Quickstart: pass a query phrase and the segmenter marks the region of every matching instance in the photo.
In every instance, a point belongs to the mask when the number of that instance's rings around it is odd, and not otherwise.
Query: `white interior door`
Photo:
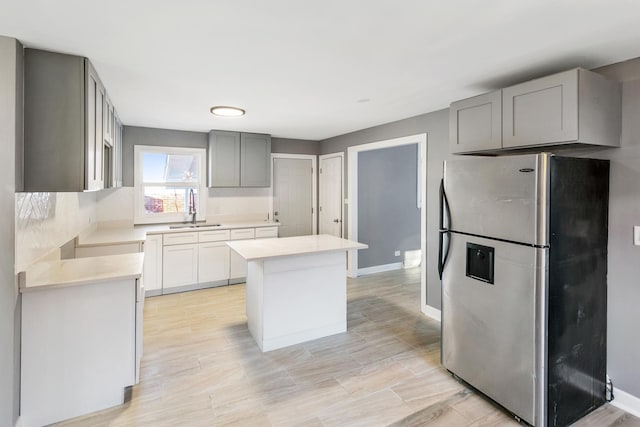
[[[320,158],[320,180],[319,184],[320,188],[319,221],[319,234],[330,234],[338,237],[342,237],[342,210],[343,188],[342,180],[343,168],[343,157],[340,155],[328,155],[330,156]]]
[[[273,158],[273,219],[280,223],[279,232],[279,237],[287,237],[313,234],[313,197],[312,160],[308,159],[282,158]]]

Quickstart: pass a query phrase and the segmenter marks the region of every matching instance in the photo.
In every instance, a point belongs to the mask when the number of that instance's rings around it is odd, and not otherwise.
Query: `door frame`
[[[348,209],[348,240],[358,241],[358,195],[357,191],[358,185],[358,154],[361,152],[413,144],[418,144],[418,169],[420,176],[418,183],[418,201],[421,209],[420,220],[421,278],[421,301],[423,306],[426,299],[426,231],[427,207],[426,197],[427,181],[427,132],[414,135],[369,143],[348,147],[348,193],[347,197]],[[349,277],[354,278],[358,276],[357,254],[356,250],[349,250],[348,255],[348,264],[347,271]],[[389,223],[392,227],[392,218]]]
[[[341,202],[341,235],[344,239],[345,234],[344,230],[345,208],[345,200],[346,198],[344,169],[345,167],[344,152],[338,152],[334,153],[320,155],[318,156],[318,160],[320,163],[320,160],[333,157],[340,157],[342,162],[341,163],[341,185],[342,189]],[[319,187],[321,182],[321,178],[319,178],[318,183]],[[318,217],[318,227],[319,225],[319,215]],[[319,227],[318,230],[319,233]]]
[[[274,210],[273,208],[274,192],[274,172],[275,168],[274,161],[276,159],[287,159],[312,160],[312,234],[317,234],[318,219],[317,212],[317,188],[318,184],[317,179],[317,156],[315,155],[298,154],[276,153],[271,153],[271,179],[270,196],[269,207],[271,220],[274,220],[273,214]]]

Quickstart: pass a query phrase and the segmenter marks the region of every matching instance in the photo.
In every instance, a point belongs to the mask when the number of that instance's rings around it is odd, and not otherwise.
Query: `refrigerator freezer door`
[[[535,377],[539,377],[544,359],[539,342],[540,323],[536,328],[536,322],[541,316],[536,310],[536,290],[540,288],[539,279],[544,276],[544,261],[548,250],[458,234],[450,233],[450,256],[443,273],[442,314],[442,363],[449,370],[530,424],[536,422],[536,390]],[[473,273],[474,268],[481,272],[492,270],[491,283],[486,274]],[[491,268],[480,265],[484,259]]]
[[[536,155],[526,155],[495,157],[471,157],[446,161],[444,183],[450,209],[451,223],[447,225],[450,230],[493,238],[497,238],[520,243],[545,246],[547,242],[546,224],[548,176],[546,164],[548,158],[546,154]]]

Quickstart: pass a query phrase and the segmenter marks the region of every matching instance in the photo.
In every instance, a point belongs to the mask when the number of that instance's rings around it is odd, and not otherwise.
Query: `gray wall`
[[[417,144],[360,152],[358,156],[358,241],[369,245],[368,249],[358,251],[358,268],[363,268],[400,262],[403,258],[394,256],[394,251],[403,251],[420,249],[420,209],[417,208],[418,150]]]
[[[129,126],[125,126],[123,132],[123,186],[134,186],[134,145],[166,146],[196,148],[207,148],[208,144],[208,133],[139,127]]]
[[[637,362],[640,358],[640,341],[637,329],[640,324],[640,284],[640,247],[633,246],[632,239],[633,225],[640,225],[640,59],[609,66],[596,70],[611,78],[623,80],[623,109],[621,147],[612,149],[584,149],[573,151],[561,151],[562,155],[573,155],[607,159],[611,160],[610,190],[608,264],[608,371],[617,387],[640,398],[640,371],[637,367]],[[442,170],[442,161],[452,156],[448,152],[448,109],[422,115],[321,141],[320,154],[344,151],[350,146],[426,132],[428,137],[427,167],[428,179],[426,192],[427,212],[427,303],[436,308],[441,308],[440,283],[436,274],[437,251],[438,188]]]
[[[318,155],[320,146],[318,141],[305,140],[281,138],[272,137],[271,144],[271,152],[274,153],[300,154],[313,155]]]
[[[21,300],[19,296],[14,268],[15,260],[15,199],[16,177],[17,173],[16,162],[21,162],[20,152],[22,133],[22,89],[21,76],[22,46],[14,39],[0,36],[0,240],[2,256],[0,256],[0,426],[12,426],[17,419],[19,407],[20,343],[20,312]]]
[[[348,180],[348,161],[347,148],[351,146],[419,134],[427,133],[427,184],[423,206],[426,210],[427,221],[426,228],[427,241],[426,246],[426,268],[422,270],[426,277],[427,288],[426,293],[427,304],[439,309],[441,291],[437,271],[437,264],[438,242],[437,238],[438,222],[438,190],[442,172],[443,161],[450,156],[448,146],[449,118],[447,109],[430,113],[382,125],[335,137],[320,142],[320,154],[326,154],[338,152],[345,152],[345,180]],[[345,221],[345,233],[348,229],[349,223]],[[349,206],[345,205],[345,220]],[[392,231],[388,228],[388,236],[394,235]]]

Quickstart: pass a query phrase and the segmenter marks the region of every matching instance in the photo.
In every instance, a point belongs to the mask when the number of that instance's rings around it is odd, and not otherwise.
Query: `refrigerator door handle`
[[[448,201],[444,187],[444,181],[442,178],[440,185],[440,201],[439,224],[439,240],[438,263],[438,272],[440,280],[442,279],[443,272],[449,253],[449,242],[447,242],[446,253],[444,249],[444,239],[445,235],[448,235],[451,224],[451,219]],[[445,229],[444,218],[445,213],[446,215],[447,228]]]

